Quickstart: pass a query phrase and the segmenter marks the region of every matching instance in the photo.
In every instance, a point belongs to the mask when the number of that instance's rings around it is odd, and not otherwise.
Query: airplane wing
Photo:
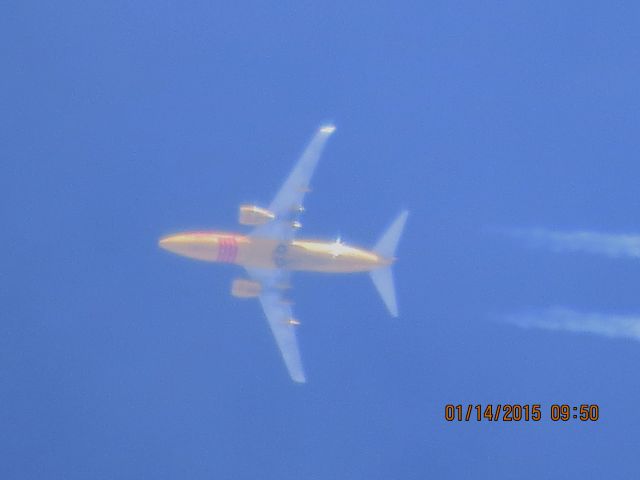
[[[262,284],[262,293],[259,298],[262,307],[291,378],[296,382],[302,383],[306,381],[297,343],[295,331],[296,326],[292,322],[293,318],[291,305],[282,296],[282,284],[288,282],[288,274],[282,270],[246,269],[252,278]]]
[[[327,140],[335,130],[334,125],[324,125],[319,128],[293,169],[269,206],[269,210],[275,215],[274,220],[257,227],[251,232],[250,236],[274,238],[282,242],[288,242],[294,237],[297,226],[296,219],[303,210],[304,197],[309,188],[309,183]],[[295,382],[305,383],[305,377],[296,338],[291,306],[282,296],[282,284],[288,284],[289,273],[282,269],[250,269],[246,269],[251,277],[262,284],[262,292],[259,298],[270,327],[290,375]]]
[[[293,238],[296,228],[294,223],[298,215],[302,212],[304,196],[309,189],[309,183],[327,140],[335,130],[335,125],[324,125],[319,128],[295,166],[269,206],[269,210],[275,214],[275,219],[267,224],[256,227],[250,234],[254,236],[277,238],[281,240],[289,240]]]

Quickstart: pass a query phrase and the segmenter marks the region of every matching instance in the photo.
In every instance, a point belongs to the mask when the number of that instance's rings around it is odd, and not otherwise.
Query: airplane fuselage
[[[336,273],[365,272],[389,265],[395,260],[383,257],[371,251],[346,245],[339,242],[299,239],[285,242],[270,238],[263,238],[243,235],[230,232],[201,231],[181,233],[164,237],[158,243],[164,249],[183,256],[204,261],[236,264],[251,268],[280,269],[295,271],[306,271]]]

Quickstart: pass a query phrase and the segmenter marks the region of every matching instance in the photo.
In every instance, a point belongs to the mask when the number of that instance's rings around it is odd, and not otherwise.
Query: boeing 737
[[[397,317],[398,312],[391,268],[395,260],[395,251],[408,215],[407,211],[401,212],[371,250],[346,245],[341,240],[327,241],[295,239],[300,226],[299,217],[304,210],[303,203],[311,178],[327,140],[336,129],[332,124],[320,127],[268,208],[251,205],[240,205],[238,223],[254,228],[248,234],[214,231],[186,232],[163,237],[159,241],[160,247],[174,253],[197,260],[236,264],[245,268],[247,277],[234,279],[230,288],[233,296],[241,298],[257,298],[260,302],[291,378],[296,382],[305,383],[305,375],[298,348],[295,329],[301,323],[293,317],[291,304],[283,295],[290,286],[290,277],[293,271],[305,271],[335,273],[369,272],[374,284],[391,315]]]

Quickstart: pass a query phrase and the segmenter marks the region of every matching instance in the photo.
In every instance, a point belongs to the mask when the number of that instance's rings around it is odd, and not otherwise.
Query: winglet
[[[321,132],[326,134],[330,134],[334,132],[336,129],[335,125],[331,124],[329,124],[321,126],[320,131]]]

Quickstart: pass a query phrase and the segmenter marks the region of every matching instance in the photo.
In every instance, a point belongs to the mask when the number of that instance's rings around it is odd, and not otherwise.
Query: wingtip
[[[320,127],[320,132],[327,134],[331,134],[332,133],[336,130],[336,126],[333,124],[327,124]]]
[[[306,379],[304,375],[300,375],[302,376],[293,376],[291,377],[294,383],[299,384],[304,384],[306,383]]]

